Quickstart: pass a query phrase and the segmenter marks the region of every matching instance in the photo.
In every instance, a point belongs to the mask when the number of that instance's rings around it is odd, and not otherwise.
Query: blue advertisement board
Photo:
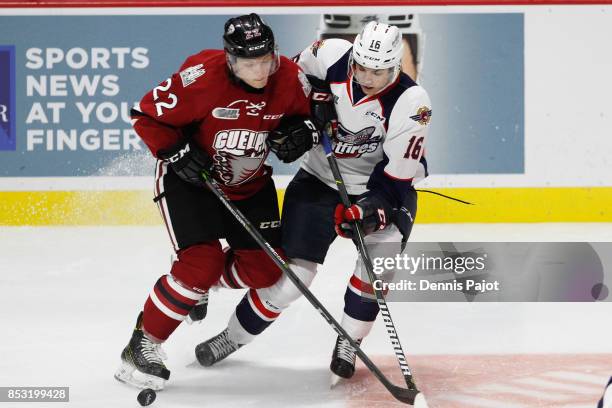
[[[153,171],[153,158],[130,126],[129,110],[144,94],[178,69],[187,56],[207,48],[221,48],[223,25],[230,15],[187,15],[177,16],[148,15],[50,16],[0,16],[0,177],[84,176],[150,176]],[[524,173],[524,34],[522,13],[504,14],[429,14],[420,16],[420,24],[424,33],[423,64],[418,80],[428,91],[432,101],[433,113],[427,156],[431,174],[502,173]],[[274,30],[283,55],[294,56],[317,39],[321,15],[262,15]],[[271,158],[277,174],[293,174],[298,164],[284,165]]]
[[[13,46],[0,46],[0,151],[13,151],[16,149],[15,122],[15,50]]]

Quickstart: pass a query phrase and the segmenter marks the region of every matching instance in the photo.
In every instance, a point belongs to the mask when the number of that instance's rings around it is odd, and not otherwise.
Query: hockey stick
[[[374,283],[377,279],[374,273],[372,263],[367,251],[364,240],[364,235],[360,223],[354,222],[352,224],[354,232],[354,236],[353,240],[360,254],[382,315],[392,345],[401,371],[407,384],[408,388],[414,390],[419,393],[413,379],[411,370],[407,363],[403,349],[398,336],[387,305],[382,292],[376,289]],[[332,149],[330,139],[327,131],[322,131],[322,144],[331,170],[341,198],[342,204],[347,208],[351,206],[351,202],[340,172],[337,161]]]
[[[338,334],[348,340],[351,346],[355,348],[356,353],[366,366],[395,398],[403,403],[412,404],[416,407],[421,408],[426,408],[427,406],[422,396],[417,390],[398,387],[390,382],[380,370],[369,358],[312,293],[301,281],[290,268],[280,255],[275,251],[252,224],[229,199],[220,188],[215,180],[203,173],[202,176],[205,181],[207,186],[253,238],[272,260],[287,276],[304,296],[315,308]]]

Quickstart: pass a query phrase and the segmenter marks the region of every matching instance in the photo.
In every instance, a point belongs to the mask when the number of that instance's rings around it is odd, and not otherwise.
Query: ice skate
[[[131,338],[128,344],[121,353],[122,364],[116,372],[114,376],[119,381],[142,389],[149,388],[158,391],[163,389],[165,381],[169,379],[170,372],[161,361],[167,358],[161,347],[161,344],[155,343],[146,337],[142,329],[142,312],[140,312],[136,325]]]
[[[348,379],[354,375],[355,369],[356,355],[355,350],[345,338],[338,336],[333,352],[330,367],[331,372],[332,370],[331,383],[331,389],[343,378]],[[355,342],[360,346],[362,339],[356,339]]]
[[[207,367],[211,366],[222,360],[243,346],[235,342],[229,338],[228,328],[216,336],[196,346],[195,350],[196,358],[201,365]]]

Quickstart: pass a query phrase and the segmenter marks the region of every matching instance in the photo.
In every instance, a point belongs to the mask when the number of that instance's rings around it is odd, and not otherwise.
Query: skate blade
[[[342,379],[342,377],[338,376],[337,375],[332,373],[330,379],[330,389],[334,389]]]
[[[132,365],[126,362],[122,362],[122,364],[114,374],[114,378],[119,381],[130,386],[140,389],[144,389],[149,388],[155,391],[160,391],[164,389],[165,384],[165,380],[162,378],[140,372]]]

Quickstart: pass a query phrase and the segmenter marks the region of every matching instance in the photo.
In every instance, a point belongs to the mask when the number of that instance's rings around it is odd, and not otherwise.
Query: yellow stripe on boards
[[[475,205],[466,205],[424,192],[419,193],[418,200],[417,223],[519,223],[542,222],[612,222],[612,187],[580,188],[566,188],[548,187],[546,188],[449,188],[431,190],[473,203]]]
[[[509,223],[542,222],[612,222],[612,187],[576,188],[464,188],[432,189],[434,191],[474,203],[474,205],[466,205],[431,194],[419,192],[417,223]],[[20,226],[77,225],[159,225],[161,221],[157,207],[152,201],[152,195],[150,191],[131,190],[127,191],[62,191],[0,192],[0,225]],[[283,204],[284,190],[279,190],[279,206]]]
[[[37,226],[60,225],[156,225],[162,223],[157,207],[152,201],[152,194],[148,191],[133,191],[62,191],[0,192],[0,225],[28,225]]]

